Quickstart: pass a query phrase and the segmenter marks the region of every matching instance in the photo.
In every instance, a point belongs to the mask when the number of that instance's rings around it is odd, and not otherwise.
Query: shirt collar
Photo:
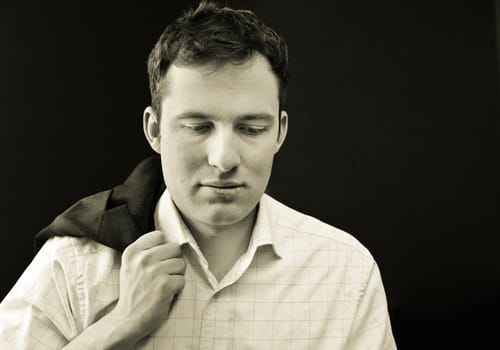
[[[276,255],[281,258],[282,256],[280,238],[279,240],[278,232],[272,211],[272,204],[270,198],[267,194],[264,194],[259,202],[259,205],[257,217],[253,231],[250,246],[254,245],[256,247],[264,245],[271,245]]]
[[[172,200],[167,189],[163,193],[157,203],[154,214],[155,228],[161,230],[166,235],[167,241],[181,245],[188,244],[198,253],[204,263],[207,263],[194,238],[184,222]],[[269,196],[264,194],[259,202],[258,212],[255,224],[253,229],[248,251],[254,250],[260,246],[267,245],[271,245],[276,255],[281,258],[280,243],[277,230],[275,228],[275,223],[272,219],[272,213],[270,213],[272,204]]]
[[[167,242],[175,243],[181,246],[185,244],[191,245],[194,250],[199,251],[198,245],[191,234],[170,197],[168,190],[165,190],[158,201],[155,209],[154,216],[155,225],[156,229],[160,230],[166,235]]]

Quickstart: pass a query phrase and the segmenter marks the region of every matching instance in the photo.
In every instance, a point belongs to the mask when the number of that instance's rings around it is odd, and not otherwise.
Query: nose
[[[232,130],[226,130],[220,129],[212,134],[209,141],[208,152],[208,161],[209,165],[216,167],[222,172],[229,172],[240,165],[240,155],[236,145],[237,141],[234,136]]]

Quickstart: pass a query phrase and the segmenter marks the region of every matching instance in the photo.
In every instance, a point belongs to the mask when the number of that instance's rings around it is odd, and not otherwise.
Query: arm
[[[63,348],[65,350],[98,350],[131,349],[138,340],[145,335],[138,334],[136,330],[132,329],[129,322],[114,316],[111,312],[87,328],[80,334]]]
[[[36,349],[61,348],[67,343],[67,339],[75,336],[80,328],[79,324],[78,315],[74,315],[70,310],[75,310],[77,298],[75,293],[68,286],[72,284],[74,271],[70,266],[60,267],[65,263],[59,259],[59,253],[67,248],[69,240],[57,238],[46,243],[23,273],[15,285],[0,304],[0,348],[23,349]]]
[[[85,326],[79,308],[82,303],[77,297],[76,274],[72,269],[72,264],[66,261],[54,261],[53,243],[47,242],[8,295],[0,305],[0,348],[27,349],[127,349],[133,346],[138,340],[152,332],[167,316],[173,296],[184,286],[183,274],[185,266],[180,249],[177,245],[166,242],[163,234],[157,230],[143,236],[127,248],[122,256],[120,272],[119,298],[113,310],[89,326]]]
[[[368,279],[357,308],[349,335],[348,346],[349,349],[365,349],[388,350],[396,349],[395,341],[392,332],[388,311],[386,297],[379,270],[377,265],[374,261],[368,275]]]
[[[163,234],[159,231],[154,231],[141,237],[124,251],[120,271],[120,296],[116,305],[112,311],[88,328],[63,349],[65,350],[84,349],[114,350],[130,349],[137,341],[153,332],[167,317],[173,298],[184,287],[184,276],[185,264],[181,256],[181,251],[178,245],[167,243]]]
[[[6,298],[0,308],[0,349],[63,349],[67,350],[108,349],[129,349],[138,341],[140,337],[128,329],[128,325],[121,320],[116,318],[110,313],[86,329],[75,338],[68,342],[68,335],[53,320],[54,316],[33,305],[14,298]]]

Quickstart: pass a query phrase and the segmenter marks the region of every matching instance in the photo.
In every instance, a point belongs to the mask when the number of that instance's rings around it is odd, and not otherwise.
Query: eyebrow
[[[187,111],[174,116],[175,121],[176,120],[192,119],[203,120],[220,119],[218,116],[195,111]],[[239,121],[273,121],[276,117],[272,115],[267,113],[251,113],[249,114],[245,114],[237,117],[236,119]]]

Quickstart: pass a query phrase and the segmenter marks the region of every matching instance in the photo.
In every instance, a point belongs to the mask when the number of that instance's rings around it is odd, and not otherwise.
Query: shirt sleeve
[[[24,272],[12,289],[0,304],[0,349],[60,349],[64,346],[81,331],[81,323],[75,318],[80,312],[80,307],[77,284],[79,275],[75,269],[75,256],[71,244],[64,244],[64,238],[52,238],[45,244]]]
[[[377,350],[389,350],[396,349],[395,341],[392,332],[385,293],[379,269],[376,263],[373,262],[366,285],[364,289],[354,317],[348,343],[348,349],[353,350],[366,350],[370,349]]]

